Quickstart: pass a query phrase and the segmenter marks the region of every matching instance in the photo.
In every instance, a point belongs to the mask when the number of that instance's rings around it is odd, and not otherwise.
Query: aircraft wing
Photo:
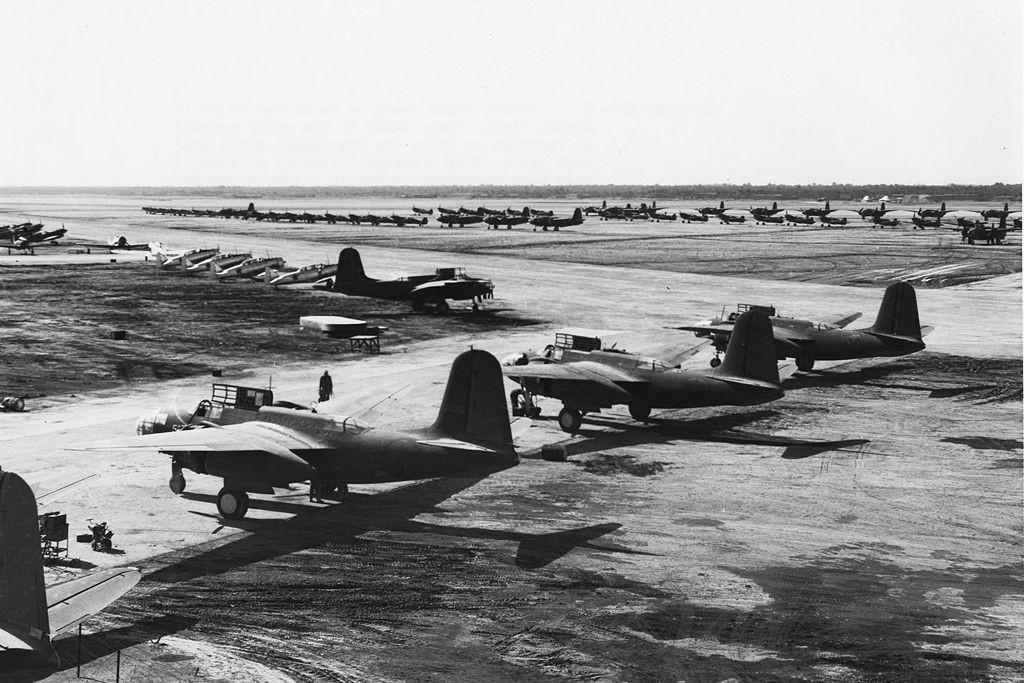
[[[51,633],[51,637],[74,626],[102,610],[137,584],[141,577],[140,570],[133,568],[120,568],[95,573],[47,588],[47,607]]]
[[[838,328],[844,328],[852,322],[860,318],[863,314],[860,312],[855,312],[853,313],[844,313],[821,321],[831,325],[832,325]]]
[[[728,324],[712,324],[700,326],[688,326],[674,327],[673,329],[698,333],[701,336],[709,336],[715,334],[720,334],[731,335],[734,325],[730,323]]]
[[[458,450],[469,450],[482,452],[495,453],[493,450],[479,445],[452,438],[441,437],[432,439],[421,439],[416,442],[420,444],[429,445]]]
[[[547,379],[586,384],[591,384],[620,395],[627,401],[631,398],[630,393],[619,384],[641,384],[644,380],[621,370],[604,364],[587,361],[560,364],[558,363],[504,367],[503,372],[512,379],[517,381],[522,378]]]
[[[137,436],[80,447],[69,447],[69,450],[127,449],[131,450],[152,449],[163,451],[262,451],[278,454],[283,452],[290,453],[290,448],[315,448],[321,445],[309,435],[280,425],[252,421],[220,427],[213,425],[207,428],[183,430]]]

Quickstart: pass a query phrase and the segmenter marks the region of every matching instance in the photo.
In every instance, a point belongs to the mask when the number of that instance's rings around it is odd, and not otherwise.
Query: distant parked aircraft
[[[467,277],[463,268],[438,268],[434,275],[423,275],[409,276],[392,280],[382,280],[370,278],[365,274],[359,253],[355,248],[347,247],[340,252],[337,270],[331,291],[352,296],[360,296],[390,300],[410,301],[415,310],[422,310],[428,305],[432,305],[438,313],[447,313],[450,307],[446,300],[474,300],[474,310],[482,300],[493,298],[494,284],[489,280]]]

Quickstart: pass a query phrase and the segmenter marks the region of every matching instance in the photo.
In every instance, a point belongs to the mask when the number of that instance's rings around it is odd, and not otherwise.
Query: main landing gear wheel
[[[173,472],[169,482],[169,487],[174,494],[179,495],[185,491],[186,487],[186,481],[181,471],[178,470]]]
[[[443,300],[438,302],[436,306],[436,310],[437,314],[442,315],[449,313],[450,309],[449,303]]]
[[[798,370],[803,371],[809,371],[813,369],[814,365],[814,359],[801,358],[797,358],[796,363]]]
[[[715,368],[721,365],[722,361],[720,357],[717,354],[715,357],[711,359],[710,364],[711,368]]]
[[[580,429],[582,422],[582,416],[579,411],[568,407],[563,407],[558,416],[559,425],[562,430],[571,434],[575,434]]]
[[[222,488],[218,494],[217,501],[217,507],[218,511],[223,518],[231,520],[237,520],[243,518],[247,512],[249,507],[249,500],[248,496],[245,492]]]
[[[652,409],[648,406],[633,404],[628,406],[629,413],[635,420],[642,421],[646,421],[649,417]]]

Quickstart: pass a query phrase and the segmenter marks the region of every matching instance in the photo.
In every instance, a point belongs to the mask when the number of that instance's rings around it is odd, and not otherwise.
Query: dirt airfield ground
[[[122,680],[633,680],[1019,680],[1024,674],[1024,572],[1022,568],[1021,233],[1000,247],[961,245],[956,231],[800,228],[589,221],[565,231],[283,225],[144,215],[141,205],[244,206],[249,199],[28,195],[0,199],[0,224],[32,219],[68,227],[70,237],[98,244],[123,234],[133,241],[161,240],[170,248],[210,246],[284,256],[291,265],[333,261],[342,246],[357,245],[370,275],[397,276],[455,264],[496,281],[493,314],[417,315],[400,305],[239,283],[217,285],[160,272],[140,255],[68,254],[67,247],[0,258],[0,313],[7,324],[0,393],[28,395],[29,413],[0,415],[0,467],[21,473],[41,494],[94,475],[45,508],[66,511],[75,535],[90,517],[109,521],[122,554],[102,555],[72,542],[80,568],[47,570],[50,582],[95,566],[134,565],[146,573],[138,587],[85,626],[82,672],[93,680],[114,680],[115,651],[122,650]],[[354,489],[350,500],[332,507],[309,504],[302,485],[272,498],[258,495],[244,521],[223,525],[211,503],[221,482],[194,474],[181,498],[167,491],[167,456],[142,452],[71,450],[132,432],[138,414],[167,404],[190,408],[209,393],[210,369],[220,369],[228,382],[274,387],[278,398],[309,403],[320,371],[330,368],[339,390],[333,408],[344,412],[410,384],[416,389],[384,416],[381,426],[430,423],[453,356],[470,345],[504,355],[550,342],[555,329],[589,327],[631,351],[668,356],[698,340],[668,327],[696,322],[742,302],[775,304],[783,314],[814,318],[856,310],[872,321],[885,284],[898,278],[915,283],[923,321],[936,327],[926,352],[902,358],[833,363],[788,379],[784,399],[759,407],[656,412],[650,425],[634,422],[622,406],[592,418],[568,445],[569,463],[549,463],[535,457],[540,445],[566,440],[552,419],[537,420],[521,440],[522,464],[485,479],[438,480]],[[345,314],[389,326],[380,357],[352,354],[345,343],[298,332],[297,317],[313,313]],[[413,201],[256,201],[259,208],[408,213]],[[62,638],[60,668],[28,680],[74,680],[77,640]],[[683,367],[705,368],[712,352],[704,348]],[[568,212],[568,203],[507,202]],[[544,418],[557,414],[558,402],[544,400]]]

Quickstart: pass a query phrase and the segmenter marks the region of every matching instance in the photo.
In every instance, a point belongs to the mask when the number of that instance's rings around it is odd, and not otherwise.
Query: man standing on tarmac
[[[324,402],[329,400],[333,395],[333,381],[327,370],[325,370],[319,381],[319,402]]]

